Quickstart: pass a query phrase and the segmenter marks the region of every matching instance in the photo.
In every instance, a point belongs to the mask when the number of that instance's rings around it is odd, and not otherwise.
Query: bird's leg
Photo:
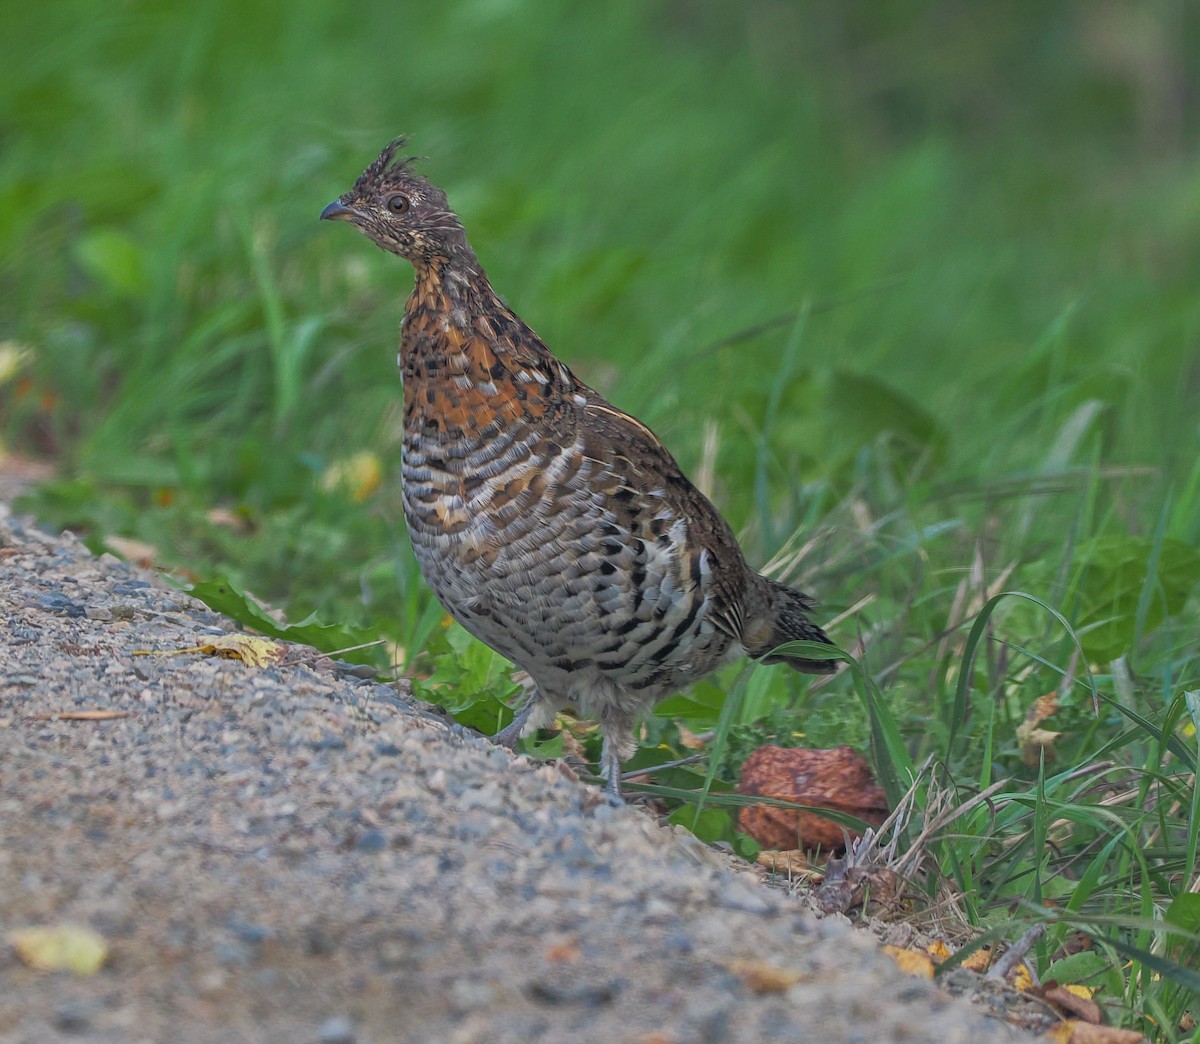
[[[617,745],[606,735],[603,740],[600,762],[600,775],[605,781],[604,790],[609,799],[615,803],[620,804],[624,803],[622,798],[620,782],[621,778],[621,762]]]
[[[535,691],[529,695],[523,705],[517,712],[512,722],[491,737],[493,743],[514,751],[524,729],[532,715],[537,701],[537,695]]]
[[[491,737],[493,742],[514,751],[519,740],[524,733],[532,733],[535,729],[549,725],[554,718],[553,705],[545,701],[538,686],[525,670],[514,673],[514,681],[518,682],[524,691],[524,701],[517,711],[512,722]]]
[[[624,804],[621,789],[621,769],[622,761],[632,756],[636,748],[633,732],[633,719],[628,713],[610,708],[600,714],[600,730],[602,738],[602,748],[599,767],[601,776],[605,781],[605,793],[613,803]]]

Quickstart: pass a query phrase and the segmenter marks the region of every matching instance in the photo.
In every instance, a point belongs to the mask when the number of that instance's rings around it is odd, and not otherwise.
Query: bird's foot
[[[625,804],[621,789],[621,767],[619,759],[606,740],[603,748],[600,761],[600,775],[605,780],[603,792],[609,804],[619,807]]]
[[[519,710],[511,723],[490,737],[493,743],[511,750],[515,750],[522,733],[532,714],[534,707],[534,701],[528,700]]]

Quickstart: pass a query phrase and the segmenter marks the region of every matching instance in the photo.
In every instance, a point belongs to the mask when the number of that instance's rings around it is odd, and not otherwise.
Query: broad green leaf
[[[1109,962],[1099,953],[1093,950],[1089,950],[1076,953],[1051,963],[1042,975],[1043,979],[1054,979],[1060,982],[1069,984],[1084,983],[1088,980],[1105,972],[1109,966]]]
[[[225,614],[240,623],[270,636],[310,645],[324,652],[336,653],[342,658],[356,662],[374,663],[379,660],[374,648],[354,648],[366,645],[374,646],[375,636],[369,632],[337,624],[320,624],[311,616],[292,625],[282,625],[277,622],[226,579],[221,577],[193,585],[188,592],[216,611]]]
[[[1178,895],[1172,900],[1165,913],[1165,920],[1189,932],[1200,933],[1200,893],[1186,892]]]
[[[1145,604],[1145,630],[1151,630],[1182,609],[1191,591],[1200,579],[1200,553],[1180,540],[1165,539],[1162,543],[1156,569],[1151,569],[1152,543],[1144,538],[1120,535],[1095,537],[1079,546],[1074,559],[1081,569],[1079,588],[1080,608],[1077,621],[1080,640],[1087,655],[1094,661],[1110,662],[1128,651],[1135,638],[1139,601],[1146,585],[1152,586]]]
[[[693,806],[685,805],[674,812],[669,818],[668,822],[685,826],[703,841],[710,843],[726,839],[732,834],[732,819],[729,812],[722,808],[712,807],[705,808],[697,814]]]
[[[719,712],[687,696],[677,695],[666,699],[656,705],[654,712],[658,717],[694,721],[715,722]]]
[[[75,247],[76,258],[85,271],[112,292],[124,297],[140,297],[145,293],[148,283],[146,270],[141,251],[130,237],[123,231],[112,228],[100,228],[85,234]]]
[[[948,442],[947,433],[940,423],[916,401],[874,377],[838,369],[833,375],[828,393],[828,406],[840,423],[852,427],[864,443],[879,435],[892,434],[913,451],[928,453],[935,461],[941,458]]]

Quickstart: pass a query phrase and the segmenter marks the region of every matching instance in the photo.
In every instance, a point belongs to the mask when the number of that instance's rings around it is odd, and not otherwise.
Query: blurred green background
[[[370,625],[417,652],[431,611],[407,550],[396,489],[400,431],[395,351],[409,268],[317,216],[389,138],[403,132],[458,210],[497,289],[587,381],[652,425],[727,513],[760,564],[799,534],[783,571],[819,594],[827,617],[870,596],[839,636],[874,635],[879,668],[924,647],[946,626],[954,590],[973,569],[1008,574],[1079,622],[1121,616],[1118,597],[1094,592],[1094,539],[1116,538],[1143,589],[1163,539],[1196,542],[1200,308],[1199,15],[1189,2],[685,2],[246,3],[64,1],[14,7],[6,16],[0,162],[3,441],[8,452],[50,460],[57,476],[31,503],[48,522],[77,527],[99,548],[111,536],[140,538],[186,577],[221,573],[292,612]],[[1137,646],[1149,617],[1127,611],[1117,637],[1088,649],[1099,661]],[[1159,598],[1160,617],[1177,613],[1191,588],[1186,569],[1176,598]]]
[[[297,619],[311,614],[341,629],[299,635],[334,648],[382,636],[390,645],[367,654],[410,674],[418,691],[488,732],[510,717],[508,666],[446,622],[415,572],[399,501],[400,386],[394,363],[409,266],[316,216],[400,132],[457,209],[498,291],[586,381],[651,425],[735,525],[753,562],[819,596],[818,617],[864,667],[815,684],[777,667],[735,682],[736,668],[665,702],[645,726],[634,765],[663,765],[712,733],[713,792],[703,817],[678,820],[753,854],[721,802],[748,752],[763,742],[866,746],[891,797],[928,758],[946,773],[924,777],[917,808],[935,808],[1000,783],[1006,789],[927,844],[967,923],[1010,939],[1013,910],[1064,915],[1037,950],[1042,978],[1101,980],[1122,1021],[1165,1040],[1183,1039],[1195,1013],[1196,951],[1163,946],[1158,921],[1199,929],[1195,731],[1200,723],[1200,119],[1200,6],[1190,0],[838,0],[644,0],[595,4],[518,0],[452,3],[57,0],[6,9],[0,76],[0,480],[39,469],[50,478],[19,504],[89,542],[162,567],[260,629],[275,625],[223,591],[245,589]],[[1075,926],[1099,941],[1086,974],[1050,963]],[[685,767],[654,774],[679,799],[701,786],[702,775]],[[1056,706],[1045,726],[1030,708]]]

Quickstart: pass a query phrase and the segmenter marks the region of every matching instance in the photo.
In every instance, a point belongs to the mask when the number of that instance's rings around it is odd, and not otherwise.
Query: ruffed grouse
[[[321,219],[347,220],[379,247],[412,262],[416,283],[405,309],[399,355],[404,397],[403,500],[411,541],[423,576],[450,614],[470,633],[524,669],[529,677],[526,702],[496,740],[512,747],[520,736],[551,723],[558,708],[568,703],[599,722],[603,741],[600,769],[611,795],[620,795],[620,763],[634,751],[633,722],[657,701],[743,654],[813,673],[831,672],[834,661],[767,654],[792,640],[830,642],[810,617],[807,597],[750,569],[729,526],[650,430],[580,381],[494,292],[444,194],[396,155],[403,138],[388,145],[348,192],[322,210]]]

